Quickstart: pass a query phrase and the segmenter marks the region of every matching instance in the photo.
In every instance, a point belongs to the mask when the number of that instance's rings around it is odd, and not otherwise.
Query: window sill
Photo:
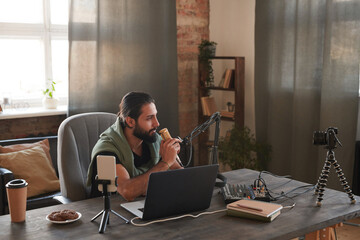
[[[57,109],[46,109],[42,107],[33,108],[21,109],[6,109],[2,112],[0,114],[0,120],[7,119],[26,118],[33,117],[50,116],[59,115],[63,115],[67,114],[67,106],[58,106]]]

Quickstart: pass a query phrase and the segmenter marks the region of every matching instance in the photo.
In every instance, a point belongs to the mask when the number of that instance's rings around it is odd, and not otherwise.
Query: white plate
[[[82,213],[77,212],[78,216],[78,218],[69,220],[61,221],[54,221],[49,219],[49,216],[51,213],[46,216],[46,220],[47,220],[53,223],[58,224],[66,224],[74,222],[80,219],[82,215],[80,214]]]

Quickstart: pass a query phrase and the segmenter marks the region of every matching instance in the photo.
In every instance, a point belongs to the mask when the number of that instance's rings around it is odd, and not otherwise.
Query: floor
[[[356,240],[360,239],[360,228],[359,226],[355,226],[344,224],[342,225],[344,226],[336,228],[336,232],[337,238],[336,240]],[[358,224],[360,225],[360,218],[356,218],[356,219],[349,220],[348,222]],[[305,237],[301,237],[299,238],[295,238],[291,240],[303,240],[304,238]]]
[[[340,240],[353,240],[360,239],[360,227],[348,225],[344,224],[343,226],[336,229],[337,239]],[[356,219],[350,220],[347,222],[353,223],[360,224],[360,218],[356,218]]]

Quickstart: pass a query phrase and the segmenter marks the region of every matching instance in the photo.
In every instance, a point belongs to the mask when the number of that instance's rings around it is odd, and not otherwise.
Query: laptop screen
[[[213,190],[215,183],[218,170],[218,165],[208,165],[204,166],[201,166],[175,170],[162,172],[158,172],[150,174],[142,220],[146,220],[170,216],[172,215],[192,212],[206,209],[210,206]]]

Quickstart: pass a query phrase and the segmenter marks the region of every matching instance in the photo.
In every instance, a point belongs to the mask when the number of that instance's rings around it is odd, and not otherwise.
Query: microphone
[[[164,128],[160,130],[159,133],[164,141],[172,138],[167,128]],[[183,166],[183,165],[179,157],[178,156],[177,154],[176,156],[176,160],[179,164],[182,168]]]

